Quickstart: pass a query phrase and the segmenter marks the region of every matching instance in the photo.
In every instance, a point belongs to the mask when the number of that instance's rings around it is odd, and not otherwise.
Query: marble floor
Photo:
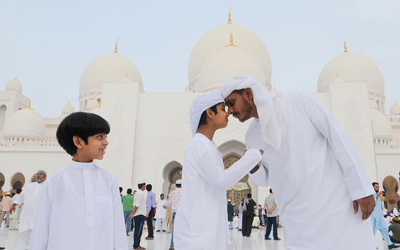
[[[236,230],[232,230],[230,236],[233,242],[228,246],[228,250],[266,250],[285,250],[285,237],[283,228],[278,228],[278,235],[282,240],[278,241],[272,240],[264,240],[265,228],[253,229],[252,232],[251,237],[242,237],[241,233]],[[8,250],[25,250],[24,245],[22,240],[18,231],[13,231],[6,228],[3,222],[0,228],[0,246],[4,247]],[[171,235],[163,232],[155,233],[155,239],[149,241],[144,239],[148,232],[145,230],[142,237],[141,246],[145,247],[149,250],[165,250],[169,249]],[[388,249],[386,244],[382,240],[381,235],[377,231],[376,238],[379,250],[384,249]],[[127,235],[129,246],[133,246],[133,234],[131,231],[129,237]]]

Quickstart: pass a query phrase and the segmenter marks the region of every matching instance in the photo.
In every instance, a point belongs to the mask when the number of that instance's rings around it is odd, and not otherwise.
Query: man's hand
[[[17,204],[15,203],[13,203],[9,211],[10,215],[15,211],[15,208]]]
[[[148,218],[149,216],[149,214],[147,212],[145,218]]]
[[[253,174],[259,169],[259,165],[255,166],[250,172],[252,174]]]
[[[270,214],[272,213],[272,210],[268,210],[267,213]]]
[[[132,219],[133,219],[134,215],[133,213],[128,216]]]
[[[372,195],[366,197],[353,201],[354,214],[356,214],[358,211],[358,207],[360,206],[362,214],[362,220],[367,220],[373,211],[375,206],[375,203],[374,196]]]

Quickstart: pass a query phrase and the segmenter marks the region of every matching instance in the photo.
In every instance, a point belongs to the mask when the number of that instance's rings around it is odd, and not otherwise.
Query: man
[[[389,230],[388,226],[384,220],[382,214],[383,214],[382,207],[382,202],[380,198],[382,197],[383,193],[381,190],[379,193],[379,187],[380,189],[379,183],[373,181],[372,185],[375,191],[374,196],[376,204],[372,214],[371,215],[371,219],[373,230],[374,235],[378,229],[380,231],[383,238],[387,244],[389,249],[398,248],[399,246],[394,245],[389,236]]]
[[[168,234],[172,234],[172,210],[170,206],[168,206],[169,200],[169,196],[167,196],[167,206],[165,219],[165,223],[167,223],[169,227],[169,231]]]
[[[156,220],[156,224],[155,228],[156,232],[160,232],[161,229],[164,232],[166,232],[166,224],[165,219],[167,206],[167,202],[164,198],[164,194],[161,194],[160,197],[161,198],[157,200],[156,205],[156,212],[155,216]]]
[[[131,221],[132,219],[131,223],[131,226],[130,231],[133,231],[134,225],[134,220],[132,217]],[[133,200],[137,191],[135,190],[134,189],[132,196],[133,196]]]
[[[147,215],[146,213],[148,232],[148,236],[144,239],[148,240],[152,240],[154,239],[153,224],[153,220],[155,213],[155,208],[156,204],[155,199],[156,196],[154,192],[150,191],[152,190],[152,186],[153,185],[149,184],[146,186],[146,190],[148,191],[146,203],[147,209]]]
[[[269,190],[270,194],[265,198],[264,207],[267,212],[266,216],[267,216],[266,224],[267,226],[265,236],[265,240],[270,240],[271,238],[269,237],[271,229],[272,226],[273,228],[273,234],[274,240],[280,240],[280,238],[278,238],[277,227],[278,210],[277,207],[272,189]]]
[[[254,221],[254,215],[255,207],[257,206],[256,202],[252,199],[252,194],[248,192],[247,196],[248,197],[244,199],[244,208],[242,226],[242,235],[245,237],[250,237],[253,223]]]
[[[320,249],[375,249],[374,237],[368,219],[373,210],[375,204],[368,174],[349,138],[329,111],[321,102],[311,95],[306,93],[293,91],[288,93],[269,94],[265,88],[251,77],[235,76],[224,84],[219,90],[224,98],[229,113],[242,122],[254,117],[246,133],[245,138],[246,148],[255,148],[264,150],[259,170],[250,175],[253,181],[260,186],[266,186],[271,185],[275,191],[277,203],[280,207],[282,221],[285,226],[286,244],[287,249]],[[329,217],[329,224],[325,219]]]
[[[230,230],[233,230],[233,205],[231,204],[231,200],[229,199],[226,201],[228,202],[227,206],[227,210],[229,225]]]
[[[260,223],[260,226],[264,226],[263,212],[263,208],[262,208],[261,204],[258,204],[258,215]]]
[[[147,249],[140,246],[140,239],[142,234],[144,222],[145,221],[146,209],[146,202],[145,195],[143,191],[145,190],[146,186],[144,181],[139,181],[138,183],[138,187],[139,189],[135,194],[132,213],[129,218],[134,218],[135,229],[134,230],[134,242],[133,246],[134,250],[142,250]]]
[[[173,234],[174,230],[174,224],[176,213],[178,209],[180,201],[181,195],[181,190],[182,182],[181,180],[177,180],[176,183],[176,189],[169,194],[168,207],[171,207],[172,217],[172,229],[171,244],[169,250],[174,250]]]
[[[129,236],[129,232],[131,228],[132,219],[128,216],[131,214],[132,214],[133,206],[134,199],[132,195],[132,189],[129,188],[127,191],[127,195],[122,196],[121,199],[122,199],[124,216],[126,228],[126,232],[127,236]]]
[[[14,213],[9,216],[10,220],[10,230],[17,230],[16,227],[20,217],[21,211],[22,210],[20,205],[17,205]],[[22,189],[17,189],[16,191],[16,195],[13,196],[11,200],[11,204],[13,204],[18,197],[22,191]]]
[[[26,245],[27,247],[29,244],[30,238],[34,224],[36,212],[39,205],[40,196],[42,192],[43,188],[45,179],[46,181],[47,173],[43,170],[39,170],[36,175],[36,182],[30,183],[24,190],[17,198],[13,203],[10,209],[10,214],[14,213],[17,205],[18,206],[24,205],[22,209],[20,220],[19,229],[21,237]]]
[[[5,198],[4,196],[1,202],[1,206],[0,223],[0,227],[4,219],[4,216],[7,215],[6,227],[9,227],[10,221],[10,216],[9,212],[11,205],[11,193],[9,192],[8,191]]]
[[[392,223],[389,227],[389,231],[393,232],[392,233],[392,236],[390,236],[391,241],[395,243],[400,243],[400,225],[399,218],[393,216],[391,224]]]

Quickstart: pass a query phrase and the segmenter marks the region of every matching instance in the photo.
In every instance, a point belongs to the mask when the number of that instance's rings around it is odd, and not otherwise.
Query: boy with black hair
[[[95,114],[76,112],[66,117],[60,124],[56,133],[59,144],[73,157],[71,163],[65,168],[47,180],[43,189],[30,243],[28,249],[55,249],[59,250],[82,249],[88,250],[109,249],[128,249],[123,217],[118,181],[115,175],[95,165],[93,159],[102,160],[108,143],[107,135],[110,131],[110,127],[107,121]]]

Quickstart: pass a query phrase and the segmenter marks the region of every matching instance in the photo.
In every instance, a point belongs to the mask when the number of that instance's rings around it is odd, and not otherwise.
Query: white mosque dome
[[[392,139],[392,128],[386,115],[379,111],[374,109],[370,109],[370,114],[373,127],[373,131],[374,137],[375,138]]]
[[[212,55],[229,44],[229,37],[232,32],[234,39],[234,44],[245,50],[252,55],[259,64],[266,78],[270,83],[272,74],[272,69],[270,56],[266,47],[260,38],[254,33],[248,29],[242,26],[233,24],[226,24],[214,28],[202,36],[193,49],[189,61],[188,70],[189,84],[196,84],[204,64]]]
[[[369,100],[369,108],[372,109],[378,110],[378,105],[377,104],[374,100],[370,99]]]
[[[230,46],[231,47],[226,47],[219,50],[206,60],[202,68],[199,75],[197,87],[193,90],[197,92],[208,92],[216,90],[225,82],[236,75],[242,75],[248,77],[252,76],[264,86],[268,89],[267,85],[270,89],[269,79],[265,76],[263,68],[254,56],[242,48]]]
[[[135,64],[126,57],[118,53],[109,53],[100,56],[96,58],[87,65],[81,76],[80,83],[80,95],[86,92],[101,91],[104,83],[117,83],[128,74],[132,82],[138,82],[143,88],[143,83],[141,75]]]
[[[22,85],[20,81],[16,78],[12,80],[11,79],[8,83],[7,81],[6,87],[6,91],[16,91],[20,93],[22,92]]]
[[[75,112],[75,110],[73,106],[69,103],[65,105],[62,109],[62,114],[70,114],[74,112]]]
[[[96,99],[92,99],[87,103],[87,107],[89,110],[97,108],[101,105],[99,103]]]
[[[11,116],[6,122],[4,128],[4,132],[3,134],[4,138],[22,138],[34,140],[44,140],[46,133],[46,126],[43,118],[34,110],[30,108],[26,108],[17,111],[11,115]]]
[[[361,54],[352,52],[345,52],[340,54],[329,61],[322,70],[319,77],[318,84],[318,92],[322,92],[326,91],[328,84],[331,83],[333,78],[338,74],[343,80],[343,82],[350,83],[366,83],[369,91],[370,90],[379,92],[383,94],[385,88],[383,76],[379,68],[372,60],[365,56]]]
[[[390,110],[390,114],[393,115],[400,115],[400,104],[399,106],[396,102],[391,108]]]

